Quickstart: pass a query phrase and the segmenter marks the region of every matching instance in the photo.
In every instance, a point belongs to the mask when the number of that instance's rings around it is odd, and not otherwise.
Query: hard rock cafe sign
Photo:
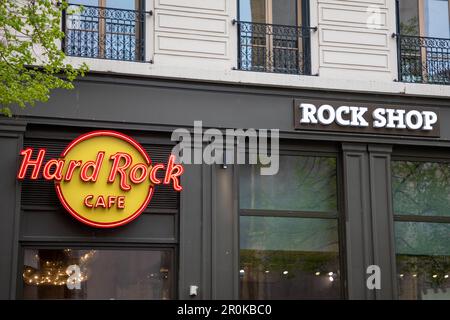
[[[39,149],[27,148],[20,152],[23,157],[17,177],[22,180],[28,177],[36,181],[41,175],[44,179],[54,181],[57,195],[61,203],[68,212],[78,220],[90,226],[102,228],[110,228],[120,226],[130,222],[139,216],[149,204],[156,185],[164,184],[171,185],[177,191],[181,191],[180,177],[184,170],[181,164],[175,164],[175,157],[171,154],[166,165],[162,163],[152,164],[150,157],[140,144],[128,136],[118,132],[105,130],[89,132],[80,136],[69,144],[58,159],[50,159],[44,163],[46,149]]]

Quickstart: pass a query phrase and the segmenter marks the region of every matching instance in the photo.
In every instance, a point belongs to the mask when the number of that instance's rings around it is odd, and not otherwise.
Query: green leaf
[[[83,63],[78,69],[65,62],[65,55],[57,44],[64,36],[60,26],[60,20],[62,16],[62,12],[68,5],[67,1],[43,0],[25,1],[21,2],[13,0],[0,0],[0,114],[6,116],[12,116],[11,107],[16,106],[22,107],[32,106],[37,102],[47,102],[53,89],[73,89],[73,81],[79,76],[84,76],[89,67]],[[35,51],[43,52],[40,57],[36,56]]]

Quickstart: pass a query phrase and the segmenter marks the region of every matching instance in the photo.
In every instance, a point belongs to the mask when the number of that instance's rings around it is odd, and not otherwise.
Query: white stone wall
[[[230,21],[235,17],[236,5],[234,1],[224,0],[154,0],[154,18],[152,22],[154,26],[154,64],[183,65],[196,68],[230,69],[235,56],[232,52],[236,41],[235,31]]]

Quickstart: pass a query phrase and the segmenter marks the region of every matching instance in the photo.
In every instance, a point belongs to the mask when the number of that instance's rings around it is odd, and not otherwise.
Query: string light
[[[59,275],[55,276],[52,274],[49,275],[48,272],[41,274],[37,271],[35,273],[27,272],[29,271],[33,271],[29,269],[23,273],[23,275],[24,281],[30,285],[56,285],[60,286],[65,285],[69,276],[67,274],[63,279]],[[81,274],[80,276],[76,278],[77,281],[82,282],[83,282],[88,280],[88,278],[85,274]],[[28,276],[27,275],[27,274],[31,274],[32,275]]]
[[[45,263],[42,260],[43,267],[44,269],[42,271],[29,267],[23,272],[23,276],[24,282],[30,285],[56,285],[60,286],[65,285],[69,276],[65,273],[67,266],[64,261],[50,261],[46,260]],[[79,257],[80,265],[86,264],[96,253],[96,250],[91,250]],[[81,273],[75,280],[81,282],[89,280],[86,274]],[[72,253],[71,249],[64,249],[63,252],[67,255],[71,255]],[[35,259],[39,261],[40,259],[39,255],[35,254]]]

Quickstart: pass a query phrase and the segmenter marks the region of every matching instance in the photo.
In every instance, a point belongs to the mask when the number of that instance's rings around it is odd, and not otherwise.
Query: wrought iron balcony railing
[[[317,30],[317,28],[304,27],[258,23],[239,21],[234,22],[238,24],[239,50],[239,55],[238,68],[241,70],[293,74],[310,74],[310,38],[311,30]]]
[[[63,29],[65,33],[65,37],[63,41],[63,49],[67,56],[73,56],[106,59],[132,61],[144,61],[145,57],[144,35],[145,25],[145,18],[146,12],[137,10],[130,10],[70,4],[69,11],[64,14],[63,21]],[[68,13],[73,10],[76,13]]]
[[[401,82],[422,83],[450,85],[450,39],[402,35],[397,35],[398,51],[399,77]]]

